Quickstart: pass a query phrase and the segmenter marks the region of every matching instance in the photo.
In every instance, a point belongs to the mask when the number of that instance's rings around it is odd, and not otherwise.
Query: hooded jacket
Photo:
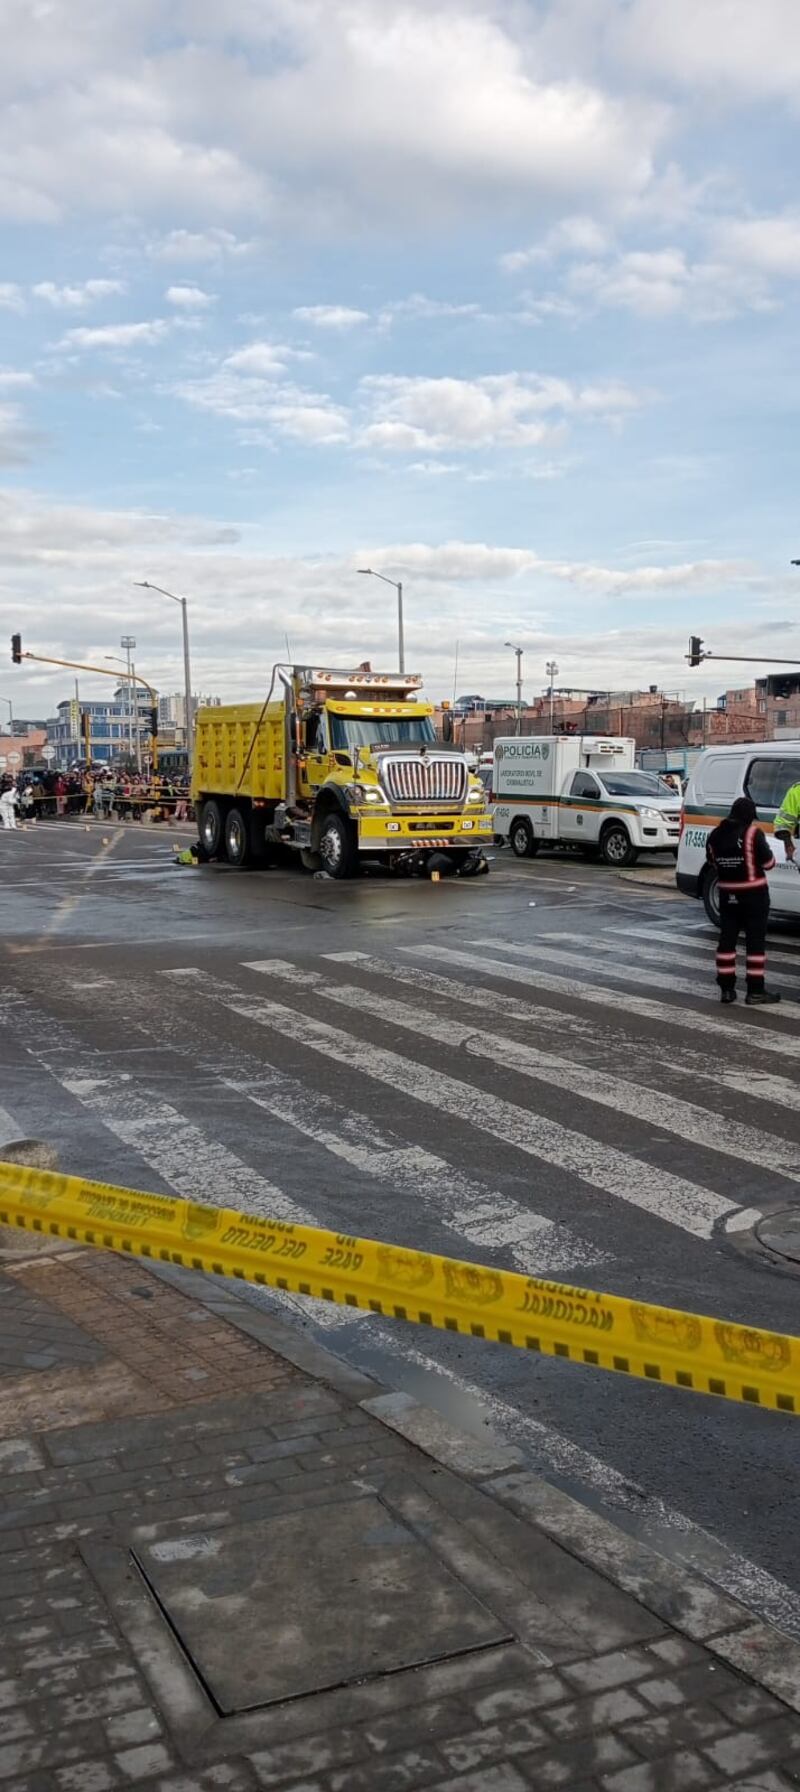
[[[775,860],[765,835],[757,825],[757,812],[751,799],[744,797],[734,803],[728,817],[710,833],[707,843],[707,858],[717,871],[720,891],[735,892],[749,892],[767,888],[766,872],[775,867]]]

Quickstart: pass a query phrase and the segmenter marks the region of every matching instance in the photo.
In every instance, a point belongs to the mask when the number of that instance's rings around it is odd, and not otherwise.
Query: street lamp
[[[13,711],[12,700],[7,697],[0,697],[0,701],[8,704],[9,712],[9,733],[13,735]]]
[[[181,605],[184,672],[185,727],[188,770],[191,775],[193,755],[193,732],[194,710],[191,676],[187,598],[175,594],[169,590],[145,580],[133,582],[137,587],[157,592]]]
[[[373,576],[389,584],[396,590],[398,609],[397,616],[398,638],[398,652],[399,670],[401,674],[405,672],[403,597],[403,586],[401,581],[396,581],[385,575],[370,568],[359,568],[358,573],[363,576]]]
[[[523,649],[507,640],[504,645],[515,652],[517,669],[516,676],[517,698],[517,718],[516,731],[517,735],[521,735],[522,695],[522,667]]]
[[[549,680],[550,710],[550,730],[551,736],[554,732],[554,678],[558,675],[559,667],[557,663],[553,660],[549,660],[546,664],[545,670]]]

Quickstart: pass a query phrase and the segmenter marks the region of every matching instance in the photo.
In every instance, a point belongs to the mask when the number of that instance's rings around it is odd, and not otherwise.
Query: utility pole
[[[363,576],[372,576],[382,580],[394,588],[397,595],[397,619],[398,653],[399,670],[401,674],[405,672],[404,619],[403,596],[403,586],[402,581],[397,581],[381,573],[370,568],[358,568],[358,573]]]
[[[137,587],[155,591],[171,599],[181,606],[182,618],[182,637],[184,672],[184,697],[185,713],[184,717],[186,748],[189,773],[192,771],[194,739],[194,700],[192,690],[187,599],[148,581],[134,581]],[[287,654],[290,659],[288,639],[287,635]]]
[[[553,660],[549,660],[546,664],[545,669],[549,679],[550,713],[550,730],[551,736],[554,732],[554,678],[558,675],[559,669],[558,664]]]
[[[516,734],[521,736],[522,704],[522,667],[523,649],[507,640],[504,645],[516,653]]]
[[[126,682],[128,725],[128,739],[129,757],[134,758],[133,710],[133,698],[135,687],[133,682],[131,653],[136,646],[136,639],[130,636],[121,637],[120,645],[126,653],[127,663],[127,678]],[[138,718],[137,720],[137,739],[138,737]]]
[[[137,773],[141,772],[142,767],[141,748],[141,739],[139,718],[138,691],[136,678],[135,663],[131,660],[131,688],[134,713],[134,731],[135,753]]]

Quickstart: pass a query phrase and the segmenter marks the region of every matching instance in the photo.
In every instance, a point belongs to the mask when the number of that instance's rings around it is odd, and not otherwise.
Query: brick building
[[[798,675],[795,699],[772,697],[758,691],[760,685],[726,692],[711,706],[651,687],[646,690],[610,692],[555,692],[552,711],[554,732],[633,736],[639,749],[699,747],[715,742],[772,738],[778,726],[789,726],[788,717],[795,711],[800,733],[800,679]],[[480,699],[471,698],[470,707],[454,714],[456,744],[474,751],[490,750],[495,739],[517,731],[517,710],[512,702],[480,708]],[[549,693],[522,707],[519,730],[526,735],[551,733],[551,707]],[[436,713],[437,730],[441,733],[443,710],[439,707]],[[779,711],[788,719],[781,724],[776,720]]]

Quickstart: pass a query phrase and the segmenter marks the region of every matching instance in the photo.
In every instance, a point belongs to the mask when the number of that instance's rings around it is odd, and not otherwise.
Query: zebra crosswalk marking
[[[405,1142],[397,1133],[381,1131],[373,1121],[352,1110],[343,1109],[328,1097],[247,1053],[215,1043],[212,1074],[215,1088],[224,1087],[320,1145],[331,1157],[418,1201],[424,1213],[479,1251],[508,1250],[515,1267],[527,1274],[560,1276],[609,1261],[609,1253],[567,1226],[514,1199],[492,1184],[470,1176],[438,1154]],[[135,978],[122,988],[116,985],[103,992],[107,1012],[144,1026],[157,1046],[167,1040],[185,1052],[189,1035],[180,1017],[154,1006],[146,984]],[[195,966],[168,972],[174,987],[202,976]],[[162,1159],[152,1165],[168,1180]],[[238,1205],[251,1206],[246,1188]],[[319,1167],[323,1187],[328,1171],[324,1164]],[[198,1044],[196,1030],[190,1037],[196,1055]],[[276,1217],[290,1217],[275,1206]],[[296,1208],[313,1224],[305,1209]],[[253,1211],[271,1211],[262,1204]],[[176,1129],[167,1125],[167,1136]]]
[[[407,1003],[388,999],[361,986],[327,984],[317,972],[300,970],[281,961],[261,961],[247,967],[312,988],[324,998],[426,1037],[462,1047],[469,1055],[505,1065],[544,1084],[568,1090],[580,1098],[639,1120],[695,1144],[762,1168],[766,1166],[800,1182],[800,1150],[792,1142],[756,1128],[724,1119],[711,1110],[607,1072],[579,1064],[493,1032],[475,1033],[474,1027],[450,1019],[441,1021]],[[715,1217],[729,1214],[734,1203],[720,1196]]]
[[[618,953],[623,948],[627,957],[643,958],[658,965],[683,962],[685,952],[700,953],[705,961],[711,999],[716,1000],[714,946],[700,941],[686,941],[672,937],[669,942],[680,956],[674,961],[658,950],[663,934],[654,944],[653,952],[648,953],[648,943],[626,928],[623,939],[618,931],[614,940],[606,939],[593,935],[591,941],[591,950],[601,953]],[[569,932],[546,932],[539,937],[549,944],[586,945],[582,935]],[[768,947],[768,963],[790,964],[796,974],[800,976],[800,959],[797,955],[774,951]],[[780,975],[787,978],[792,973],[782,969]],[[689,968],[695,969],[693,962]]]
[[[698,1238],[710,1238],[715,1224],[734,1204],[691,1182],[592,1139],[500,1097],[372,1043],[266,998],[254,999],[212,989],[211,996],[236,1013],[291,1040],[441,1112],[446,1112],[482,1132],[680,1227]]]
[[[690,937],[681,933],[662,929],[626,926],[624,930],[626,949],[630,938],[643,943],[668,944],[677,952],[689,951],[702,953],[713,974],[716,933],[709,928],[705,939]],[[775,962],[792,967],[800,974],[800,951],[783,950],[773,944],[772,939],[767,940],[767,957],[769,963]],[[619,929],[602,929],[602,932],[615,932],[619,937]],[[548,934],[548,938],[575,937]],[[598,944],[597,939],[593,935],[593,941]]]
[[[408,1026],[424,1034],[463,1044],[468,1054],[498,1061],[551,1086],[571,1090],[576,1096],[625,1114],[661,1130],[671,1132],[684,1141],[782,1174],[800,1182],[800,1147],[776,1134],[724,1117],[715,1110],[634,1081],[537,1048],[488,1031],[476,1036],[474,1029],[456,1021],[441,1023],[428,1014],[419,1024],[403,1018],[402,1010],[409,1012],[407,1003],[387,1002],[374,993],[355,986],[339,994],[335,987],[320,987],[320,993],[355,1008],[362,1007],[393,1024]],[[336,954],[336,962],[359,962],[357,954]],[[269,972],[270,960],[249,967]],[[393,975],[402,983],[404,974],[398,969]],[[383,974],[390,978],[393,970],[387,965]]]
[[[49,1016],[39,1014],[21,1002],[14,1009],[15,1031],[29,1050],[57,1082],[112,1133],[140,1156],[177,1195],[202,1202],[227,1201],[243,1210],[301,1224],[319,1224],[318,1216],[294,1201],[285,1192],[183,1116],[173,1105],[133,1086],[130,1077],[123,1073],[105,1074],[104,1060],[84,1051],[76,1035]],[[347,1315],[327,1305],[320,1309],[319,1323],[329,1330],[347,1324]],[[278,1299],[300,1311],[306,1310],[302,1297],[282,1296],[275,1290]],[[57,1069],[51,1060],[55,1053],[62,1053],[67,1067]]]
[[[694,1036],[703,1033],[715,1036],[717,1044],[742,1042],[752,1050],[778,1054],[783,1057],[800,1057],[800,1040],[773,1034],[767,1025],[750,1024],[739,1016],[732,1022],[696,1011],[689,1012],[654,998],[646,998],[538,969],[529,969],[503,959],[487,956],[487,952],[464,951],[436,944],[398,948],[405,955],[469,969],[485,977],[519,984],[532,989],[563,995],[586,1004],[600,1007],[607,1013],[618,1009],[629,1018],[637,1016],[691,1031]],[[476,941],[470,943],[492,952],[515,951],[506,943]]]

